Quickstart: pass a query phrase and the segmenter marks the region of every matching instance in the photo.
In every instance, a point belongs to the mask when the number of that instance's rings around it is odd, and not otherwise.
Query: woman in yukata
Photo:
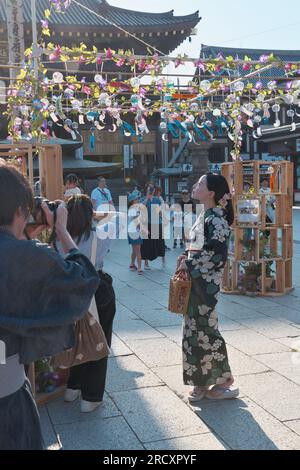
[[[234,382],[229,363],[225,341],[219,331],[216,309],[224,269],[227,259],[230,228],[234,220],[234,214],[229,187],[225,178],[221,175],[207,174],[202,177],[193,188],[193,198],[199,201],[204,205],[205,212],[204,219],[204,244],[197,246],[199,235],[203,230],[203,220],[198,219],[192,230],[191,236],[192,242],[188,251],[178,259],[178,268],[189,271],[192,279],[192,288],[189,301],[188,313],[185,317],[183,332],[183,368],[184,384],[194,386],[188,399],[193,403],[205,398],[216,400],[236,398],[240,392],[231,388]]]

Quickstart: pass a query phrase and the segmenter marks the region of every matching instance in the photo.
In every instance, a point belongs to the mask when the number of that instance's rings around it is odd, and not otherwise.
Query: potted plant
[[[271,256],[270,245],[270,238],[267,233],[262,233],[260,236],[260,257],[263,258],[269,257]]]
[[[243,259],[247,261],[250,261],[254,259],[255,257],[255,248],[256,242],[255,244],[255,239],[252,239],[246,240],[244,238],[243,243]]]
[[[275,280],[274,277],[275,272],[272,265],[272,262],[267,262],[266,265],[266,273],[265,284],[265,288],[269,290],[271,289],[273,285]]]
[[[242,278],[242,286],[245,291],[252,292],[256,292],[258,285],[258,280],[260,275],[261,277],[261,265],[257,263],[250,263],[243,266],[244,272],[244,274]]]

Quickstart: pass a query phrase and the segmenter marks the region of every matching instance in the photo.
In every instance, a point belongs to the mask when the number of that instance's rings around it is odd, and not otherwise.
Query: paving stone
[[[124,342],[137,339],[161,338],[164,336],[158,330],[151,327],[146,322],[141,319],[136,319],[134,320],[129,320],[125,322],[124,321],[120,322],[116,322],[114,325],[114,331],[119,338]]]
[[[269,318],[265,317],[266,318],[242,319],[241,318],[240,323],[248,328],[264,335],[271,339],[274,339],[291,336],[295,337],[300,335],[300,329],[294,326],[277,320],[273,318]]]
[[[291,295],[285,295],[287,296],[280,297],[276,297],[276,299],[274,299],[274,302],[285,307],[287,307],[298,311],[299,319],[300,317],[300,305],[299,300],[298,298]]]
[[[228,345],[227,346],[229,361],[233,374],[236,379],[236,386],[239,386],[239,376],[247,374],[257,374],[265,372],[269,370],[269,367],[261,363],[257,360],[247,355]],[[178,365],[154,368],[153,372],[159,376],[168,386],[171,389],[179,396],[186,399],[191,388],[192,387],[185,386],[183,382],[182,371],[182,364],[178,364]]]
[[[284,422],[285,425],[296,433],[300,436],[300,420],[291,420],[293,421],[288,421]]]
[[[181,347],[182,343],[182,335],[183,337],[182,329],[182,325],[177,325],[173,326],[163,327],[158,327],[158,329],[161,333],[179,346]]]
[[[288,429],[285,425],[281,423],[262,408],[249,399],[244,398],[242,399],[211,403],[203,400],[201,409],[196,412],[205,422],[210,427],[218,434],[228,446],[234,450],[273,450],[277,449],[286,450],[294,450],[299,449],[300,443],[300,437]]]
[[[144,448],[139,441],[122,416],[101,420],[91,420],[56,426],[57,432],[60,438],[64,450],[123,450],[143,450]]]
[[[268,371],[270,368],[262,364],[256,359],[227,344],[227,350],[229,359],[229,363],[234,377],[237,377],[241,375],[250,374],[256,374]]]
[[[257,311],[243,305],[231,302],[229,303],[219,302],[217,306],[217,312],[224,315],[230,319],[238,321],[243,318],[263,318],[263,315]]]
[[[165,308],[157,304],[154,308],[149,306],[137,307],[133,307],[133,311],[141,318],[147,322],[147,323],[153,327],[159,328],[160,327],[167,326],[182,325],[183,320],[182,316],[171,313]]]
[[[182,451],[201,450],[225,450],[226,448],[224,444],[216,437],[210,433],[202,434],[186,437],[172,439],[166,440],[145,444],[146,449],[151,450],[163,451],[174,450]]]
[[[247,375],[239,377],[239,384],[242,392],[275,417],[281,421],[293,420],[300,419],[300,387],[294,383],[275,372],[267,373],[253,375]]]
[[[126,356],[134,353],[126,346],[124,342],[113,333],[112,338],[112,345],[111,350],[110,357]]]
[[[239,330],[245,328],[240,323],[232,320],[224,314],[218,313],[219,323],[219,328],[221,332],[224,331],[232,331]]]
[[[126,420],[139,438],[143,443],[181,437],[204,433],[209,431],[205,424],[196,416],[194,412],[166,387],[156,387],[112,394],[113,399],[121,411]]]
[[[192,387],[184,385],[183,380],[183,371],[182,364],[177,364],[179,365],[157,367],[153,369],[153,372],[173,391],[180,397],[184,399],[187,399],[189,391],[190,391]]]
[[[47,405],[49,416],[55,428],[57,424],[68,424],[76,422],[86,422],[98,420],[102,420],[105,418],[114,417],[120,415],[120,412],[106,393],[104,396],[104,401],[103,405],[91,414],[85,414],[80,412],[80,401],[78,400],[72,403],[64,403],[63,398],[54,401],[48,404]]]
[[[260,297],[252,297],[240,295],[241,296],[234,295],[230,297],[231,301],[239,305],[242,305],[253,310],[255,310],[263,314],[266,312],[264,312],[265,308],[270,308],[270,300]]]
[[[108,371],[106,389],[108,393],[114,392],[131,390],[139,388],[162,385],[163,383],[156,375],[135,356],[132,356],[109,358]]]
[[[225,339],[227,343],[228,343],[237,349],[247,354],[252,355],[268,353],[276,352],[287,351],[287,347],[260,334],[248,329],[236,331],[227,331],[223,333]]]
[[[41,429],[44,443],[44,448],[48,450],[60,450],[60,445],[58,441],[57,436],[54,430],[54,428],[50,420],[46,407],[41,407],[43,408],[39,408],[39,412],[41,425]]]
[[[266,311],[266,316],[276,319],[283,322],[294,324],[299,326],[300,324],[300,315],[299,311],[294,309],[294,308],[289,307],[276,303],[272,303],[270,308]]]
[[[290,352],[280,353],[261,355],[257,356],[256,359],[267,366],[271,369],[283,376],[300,385],[300,347],[299,348],[299,352]],[[300,346],[300,341],[298,345]]]
[[[177,346],[174,342],[166,338],[159,339],[155,338],[156,339],[142,340],[127,341],[130,348],[148,367],[152,368],[160,366],[174,365],[182,363],[182,355],[181,348]]]
[[[300,352],[300,334],[298,337],[284,338],[280,338],[276,339],[276,341],[287,346],[288,347],[290,351],[296,352]]]

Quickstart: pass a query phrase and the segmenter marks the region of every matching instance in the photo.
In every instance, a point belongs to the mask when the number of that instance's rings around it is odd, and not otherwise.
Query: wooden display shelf
[[[65,386],[58,387],[55,391],[48,393],[37,393],[35,396],[35,400],[38,406],[40,407],[44,406],[48,403],[62,396],[63,396],[66,386],[64,385]]]
[[[222,167],[222,174],[227,180],[233,195],[233,202],[235,213],[235,221],[232,227],[233,235],[233,246],[230,251],[227,265],[224,273],[223,286],[223,291],[228,294],[271,296],[281,296],[292,291],[293,225],[293,164],[287,161],[275,162],[253,161],[248,162],[238,161],[233,163],[225,163]],[[269,186],[269,192],[260,189],[262,178],[270,177]],[[244,181],[250,182],[254,190],[250,193],[244,193]],[[272,203],[272,224],[267,218]]]
[[[225,289],[223,287],[222,292],[222,293],[228,295],[241,295],[253,297],[281,297],[290,293],[293,292],[294,288],[286,288],[283,294],[282,293],[272,292],[265,292],[264,294],[260,292],[250,292],[238,290],[234,291]]]
[[[66,388],[66,384],[56,388],[53,392],[47,393],[36,393],[36,388],[35,383],[36,385],[35,370],[35,364],[31,363],[28,370],[28,378],[31,384],[32,391],[35,398],[35,400],[38,406],[41,407],[54,400],[62,396],[63,395]],[[65,372],[68,374],[68,371]]]

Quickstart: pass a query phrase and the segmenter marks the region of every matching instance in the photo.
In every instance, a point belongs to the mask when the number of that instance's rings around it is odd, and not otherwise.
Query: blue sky
[[[163,12],[174,9],[174,14],[179,15],[189,14],[197,10],[203,19],[198,26],[198,35],[193,40],[192,45],[187,41],[181,46],[179,52],[186,52],[189,56],[198,57],[201,44],[256,48],[265,49],[295,49],[300,50],[300,0],[245,0],[212,0],[208,1],[190,0],[186,1],[180,0],[108,0],[109,4],[125,8],[141,11]]]

